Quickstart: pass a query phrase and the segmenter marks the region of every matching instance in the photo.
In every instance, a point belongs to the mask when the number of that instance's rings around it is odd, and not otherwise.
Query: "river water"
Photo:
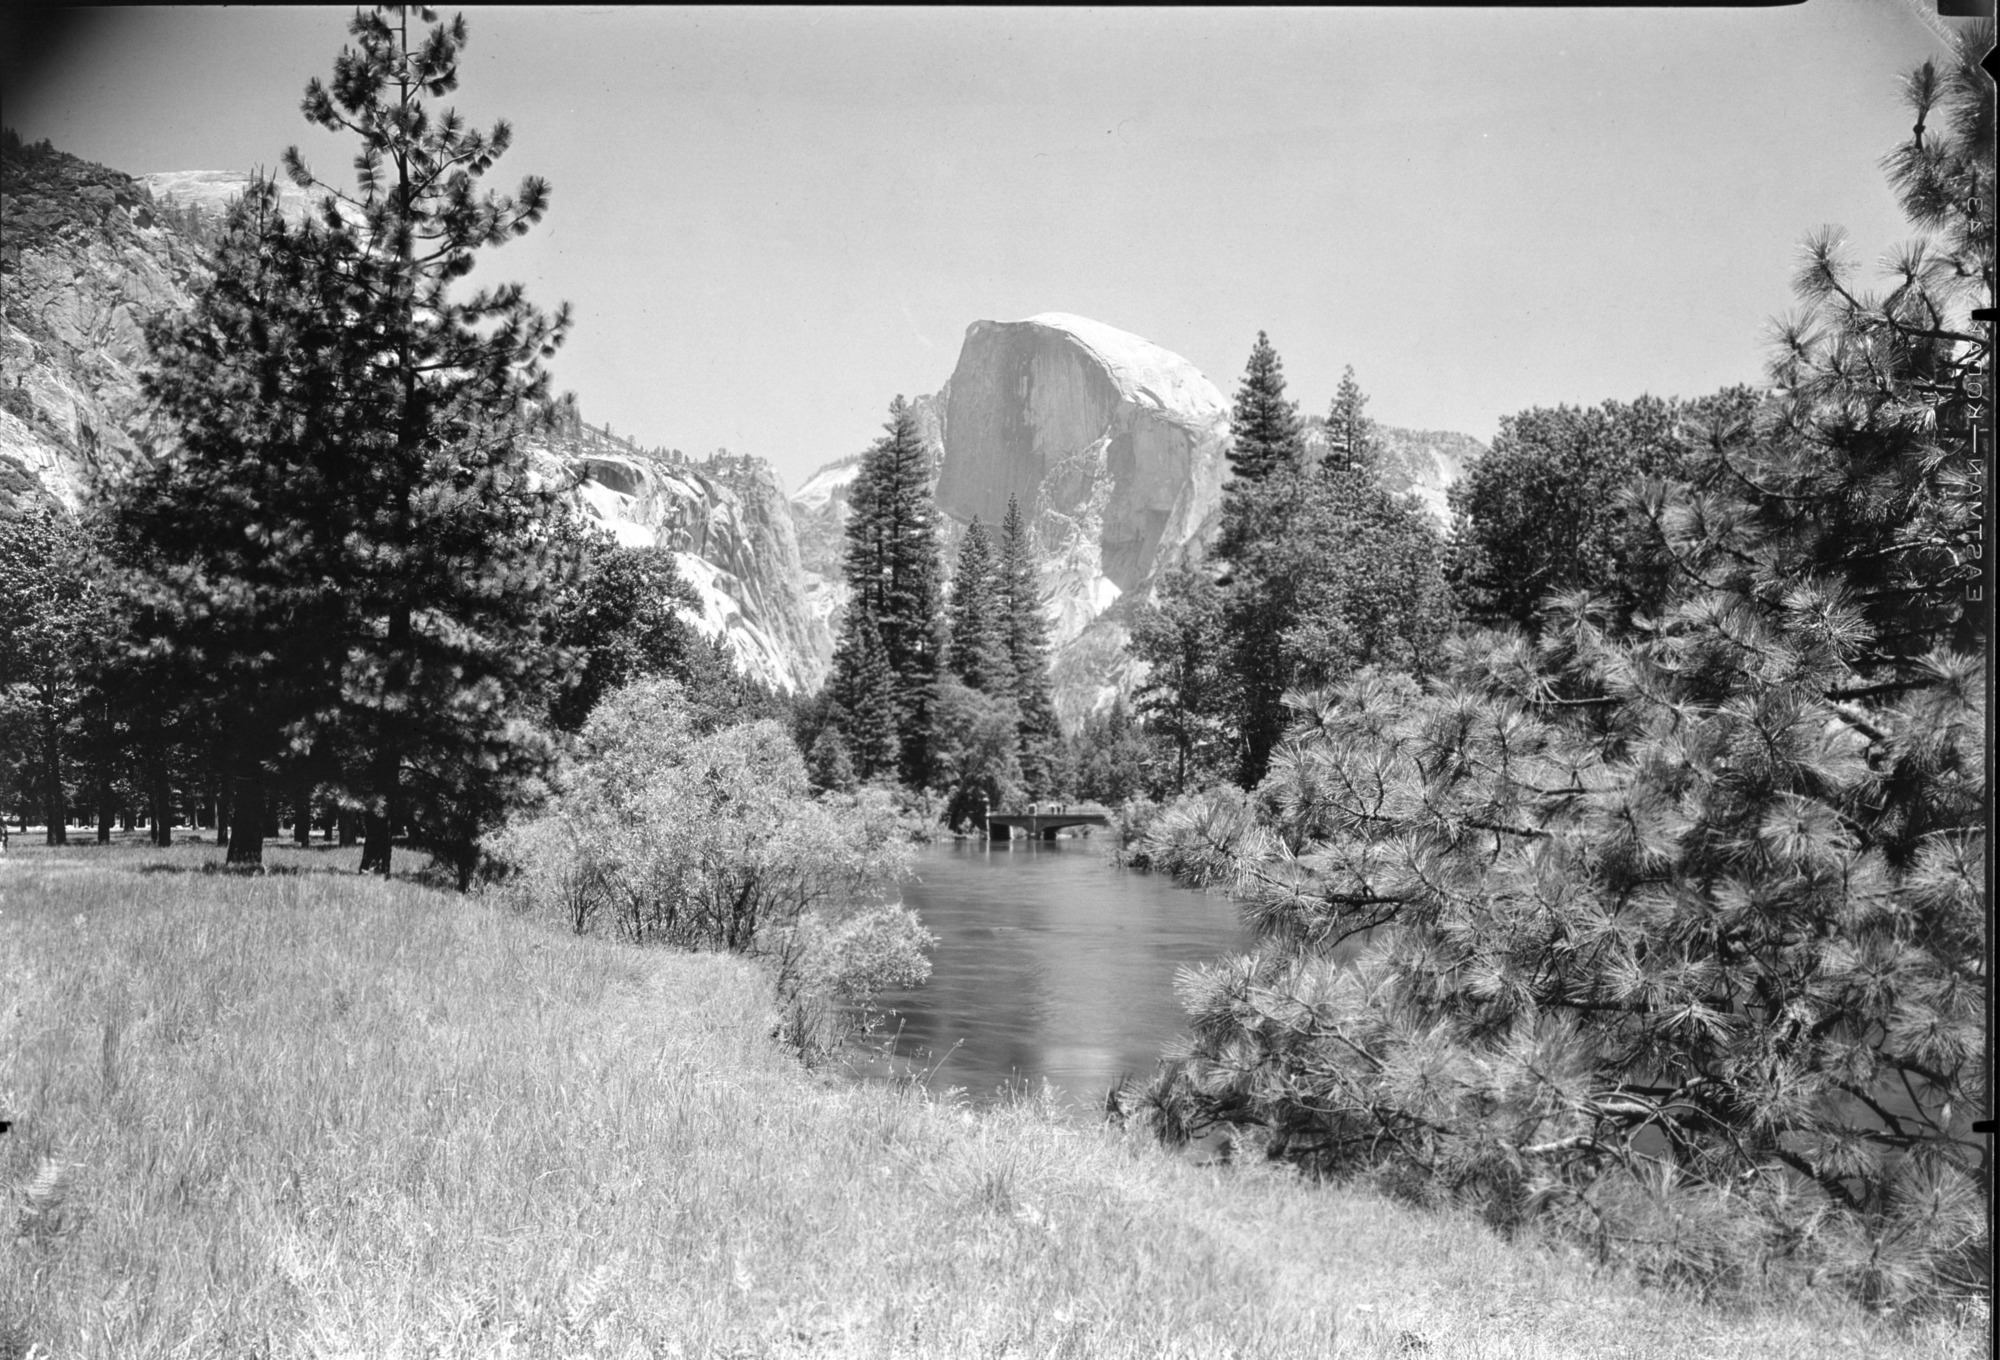
[[[1150,1075],[1163,1045],[1185,1028],[1172,981],[1181,964],[1209,962],[1246,949],[1250,941],[1229,898],[1176,887],[1168,876],[1120,869],[1109,861],[1109,842],[1101,836],[1041,841],[950,840],[920,850],[915,883],[904,885],[903,898],[937,937],[931,978],[923,987],[883,997],[894,1012],[875,1044],[881,1050],[900,1024],[892,1050],[859,1063],[863,1073],[884,1077],[894,1070],[926,1072],[932,1090],[962,1087],[978,1101],[991,1100],[1009,1088],[1039,1089],[1045,1078],[1077,1105],[1096,1106],[1121,1075]]]

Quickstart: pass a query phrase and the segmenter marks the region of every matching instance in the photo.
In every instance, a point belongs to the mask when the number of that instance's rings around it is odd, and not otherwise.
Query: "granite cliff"
[[[572,505],[627,546],[657,546],[673,551],[681,572],[702,601],[694,622],[706,635],[724,637],[749,674],[780,690],[811,692],[826,678],[833,638],[823,615],[815,616],[809,601],[790,504],[769,465],[760,459],[721,451],[698,461],[675,452],[649,451],[578,420],[561,433],[541,441],[531,450],[537,474],[564,491]]]
[[[126,176],[46,147],[24,147],[10,142],[0,160],[0,392],[0,503],[46,495],[75,508],[93,481],[118,475],[142,456],[145,415],[137,375],[148,359],[143,323],[161,311],[184,307],[207,270],[200,245],[158,211],[144,187]]]
[[[1141,338],[1083,317],[1049,312],[1018,322],[975,321],[968,329],[955,370],[936,394],[914,401],[933,452],[935,496],[944,515],[947,564],[972,517],[997,526],[1011,497],[1017,498],[1045,564],[1045,604],[1050,616],[1056,704],[1070,725],[1132,685],[1136,677],[1125,651],[1122,598],[1143,598],[1160,571],[1212,526],[1226,469],[1227,406],[1213,385],[1185,360]],[[845,495],[860,462],[858,455],[824,466],[795,493],[793,505],[814,612],[833,626],[846,595],[839,577]]]

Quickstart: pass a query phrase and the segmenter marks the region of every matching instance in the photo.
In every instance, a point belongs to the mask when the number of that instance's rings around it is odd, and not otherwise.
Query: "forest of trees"
[[[475,873],[482,839],[539,789],[559,744],[606,694],[645,674],[675,677],[712,721],[774,706],[676,611],[690,597],[668,552],[617,548],[527,476],[526,435],[554,411],[543,366],[568,331],[567,313],[542,314],[516,285],[456,289],[481,252],[527,232],[544,214],[550,191],[530,176],[511,197],[478,188],[512,138],[505,122],[482,134],[428,103],[456,88],[463,20],[417,28],[402,11],[357,13],[331,82],[307,88],[308,120],[356,139],[357,188],[324,183],[291,151],[286,170],[326,206],[315,218],[286,222],[272,182],[253,183],[212,240],[213,269],[190,314],[155,318],[144,390],[154,413],[152,457],[75,517],[46,502],[0,522],[0,762],[22,827],[32,813],[61,844],[79,806],[94,816],[99,841],[144,817],[162,844],[183,815],[226,838],[230,865],[254,866],[283,819],[302,842],[316,825],[362,847],[362,867],[388,875],[396,838],[449,864],[462,886]]]
[[[1046,797],[1065,791],[1065,749],[1050,693],[1048,628],[1039,562],[1023,512],[1011,496],[996,540],[976,515],[968,527],[946,589],[941,519],[931,494],[932,458],[906,402],[897,397],[883,438],[867,451],[850,490],[844,569],[851,596],[841,619],[831,675],[823,700],[809,711],[801,731],[819,787],[843,788],[881,777],[942,794],[944,823],[955,827],[1025,797]]]
[[[1367,455],[1364,421],[1318,469],[1304,469],[1277,358],[1261,335],[1237,400],[1237,448],[1215,560],[1175,574],[1137,643],[1155,665],[1140,703],[1193,791],[1152,820],[1133,857],[1192,882],[1230,886],[1259,933],[1255,952],[1184,977],[1192,1037],[1154,1077],[1118,1093],[1121,1114],[1173,1143],[1203,1134],[1327,1177],[1364,1176],[1420,1203],[1468,1203],[1505,1230],[1537,1224],[1702,1291],[1834,1286],[1886,1311],[1948,1307],[1989,1293],[1990,1137],[1971,1128],[1988,1107],[1986,843],[1990,787],[1983,540],[1992,363],[1994,136],[1989,82],[1973,64],[1990,30],[1945,70],[1927,63],[1904,83],[1916,127],[1884,164],[1917,238],[1889,255],[1873,290],[1832,231],[1805,242],[1796,315],[1779,324],[1768,389],[1520,412],[1450,497],[1456,520],[1445,544],[1338,474]],[[1360,554],[1292,552],[1327,523],[1351,524]]]
[[[1140,611],[1131,627],[1133,651],[1149,668],[1135,695],[1136,715],[1154,742],[1142,771],[1127,772],[1158,794],[1185,792],[1224,779],[1252,788],[1263,778],[1288,721],[1283,696],[1296,686],[1331,684],[1368,667],[1389,667],[1424,676],[1436,666],[1454,618],[1444,537],[1417,502],[1384,489],[1366,398],[1349,367],[1325,418],[1323,447],[1315,454],[1296,406],[1286,398],[1282,360],[1260,332],[1235,399],[1220,529],[1206,555],[1187,560],[1166,574],[1153,605]],[[1082,761],[1108,760],[1091,742]]]

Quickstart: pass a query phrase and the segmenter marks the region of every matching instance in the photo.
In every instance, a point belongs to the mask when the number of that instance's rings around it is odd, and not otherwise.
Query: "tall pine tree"
[[[1224,565],[1225,609],[1239,711],[1241,764],[1237,776],[1248,787],[1260,780],[1287,721],[1281,698],[1290,681],[1282,638],[1296,610],[1298,585],[1289,563],[1274,560],[1290,546],[1291,528],[1303,496],[1304,431],[1294,403],[1286,398],[1282,362],[1261,330],[1234,401],[1228,457],[1233,477],[1225,484],[1221,526],[1214,552]]]
[[[352,193],[316,178],[294,147],[284,157],[293,182],[323,195],[324,230],[348,261],[343,338],[365,357],[371,390],[338,414],[347,459],[333,488],[351,536],[339,579],[350,618],[351,646],[341,678],[344,737],[359,748],[347,774],[367,806],[363,867],[388,873],[392,833],[406,822],[419,843],[450,856],[465,878],[478,834],[498,817],[511,786],[534,771],[542,754],[526,721],[542,688],[536,630],[544,595],[571,567],[550,550],[548,498],[531,491],[521,434],[548,391],[544,365],[570,326],[566,306],[550,318],[530,304],[517,283],[458,292],[482,250],[526,233],[547,210],[548,186],[529,176],[511,197],[478,186],[512,141],[505,121],[483,135],[450,110],[434,115],[426,102],[454,91],[467,30],[461,16],[440,24],[429,10],[395,7],[355,14],[330,87],[311,81],[302,108],[309,122],[360,140]]]
[[[48,844],[66,844],[68,796],[75,756],[72,748],[92,690],[95,645],[106,611],[100,571],[87,535],[74,519],[56,505],[45,503],[26,508],[17,515],[0,514],[0,728],[0,758],[13,773],[5,799],[38,802]]]
[[[1330,472],[1346,469],[1372,469],[1374,460],[1373,421],[1365,415],[1366,399],[1351,365],[1345,368],[1330,408],[1326,423],[1327,447],[1322,457],[1322,467]]]
[[[389,873],[391,835],[401,826],[469,878],[478,837],[545,753],[527,721],[538,710],[547,655],[536,635],[547,587],[566,567],[547,532],[552,499],[532,489],[519,434],[547,385],[541,367],[568,327],[535,311],[515,285],[457,293],[479,250],[525,232],[546,208],[547,186],[531,178],[511,200],[476,188],[511,139],[504,123],[487,137],[425,103],[454,89],[465,24],[402,8],[355,14],[330,90],[313,80],[303,106],[309,120],[360,139],[357,190],[345,193],[314,178],[293,148],[284,159],[295,183],[323,192],[318,218],[287,227],[270,186],[257,186],[232,220],[217,275],[190,318],[155,329],[156,368],[147,385],[179,448],[131,487],[114,512],[119,548],[137,570],[143,645],[175,654],[220,688],[233,799],[231,859],[252,856],[265,788],[280,755],[331,779],[367,808],[363,868]]]
[[[948,657],[951,671],[972,689],[999,696],[1011,695],[1015,682],[1010,645],[1009,595],[986,529],[975,514],[964,536],[949,593],[948,619],[949,629]]]
[[[898,688],[872,612],[857,600],[847,611],[834,656],[830,686],[835,704],[829,729],[841,733],[856,777],[866,780],[897,773],[901,749]]]
[[[1147,677],[1137,688],[1133,705],[1150,730],[1170,741],[1174,750],[1174,792],[1183,793],[1216,777],[1233,774],[1237,756],[1231,739],[1236,711],[1222,595],[1207,564],[1197,561],[1181,564],[1168,573],[1158,589],[1156,603],[1139,610],[1131,624],[1132,653],[1148,665]]]
[[[917,789],[929,783],[932,712],[944,637],[937,513],[931,498],[931,460],[914,413],[900,395],[893,400],[884,436],[867,451],[850,489],[844,567],[851,594],[836,652],[834,683],[842,707],[845,736],[859,772],[872,775],[869,756],[883,734],[861,730],[865,715],[847,698],[871,691],[866,672],[874,648],[858,635],[864,629],[874,631],[893,691],[894,707],[888,737],[896,746],[896,772],[904,784]]]
[[[1243,561],[1264,530],[1274,499],[1260,494],[1275,477],[1296,472],[1304,454],[1304,431],[1295,404],[1286,398],[1282,361],[1263,331],[1259,332],[1234,400],[1229,444],[1226,452],[1231,478],[1225,485],[1222,521],[1216,548],[1217,555],[1232,566]]]
[[[349,264],[339,242],[313,222],[290,228],[279,214],[275,184],[258,182],[235,205],[220,235],[212,278],[188,315],[162,317],[150,330],[155,362],[143,381],[173,444],[113,491],[107,513],[113,550],[123,567],[128,662],[154,674],[165,701],[209,708],[220,740],[229,812],[229,864],[261,864],[265,804],[288,752],[308,746],[338,708],[340,671],[353,626],[343,588],[354,512],[335,488],[347,478],[356,413],[368,411],[372,380],[344,328],[350,305]]]
[[[1303,431],[1295,403],[1286,398],[1282,361],[1263,330],[1259,332],[1233,404],[1231,423],[1231,441],[1226,455],[1234,480],[1246,484],[1267,480],[1274,472],[1296,466],[1303,451]]]
[[[1030,797],[1054,793],[1056,750],[1061,733],[1051,694],[1048,624],[1043,595],[1040,563],[1017,499],[1011,495],[1002,526],[998,567],[1003,589],[1007,647],[1013,678],[1013,695],[1019,715],[1019,750],[1023,784]]]

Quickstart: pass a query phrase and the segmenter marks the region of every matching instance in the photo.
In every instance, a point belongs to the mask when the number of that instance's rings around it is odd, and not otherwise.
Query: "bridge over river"
[[[985,819],[989,840],[1009,840],[1017,830],[1030,839],[1054,840],[1061,829],[1079,826],[1110,827],[1109,819],[1104,813],[1093,811],[1062,812],[988,813]]]

